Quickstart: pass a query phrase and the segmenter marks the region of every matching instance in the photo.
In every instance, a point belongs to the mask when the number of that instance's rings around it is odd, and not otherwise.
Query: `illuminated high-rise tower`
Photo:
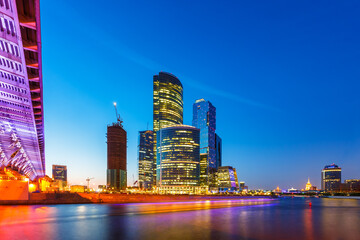
[[[200,130],[200,154],[207,154],[209,168],[217,169],[216,152],[216,138],[215,134],[216,126],[216,109],[210,102],[203,99],[198,99],[193,105],[193,116],[192,125]]]
[[[139,186],[140,188],[151,189],[153,185],[153,173],[154,167],[153,156],[154,144],[153,131],[148,130],[146,131],[140,131],[139,134],[138,157],[138,164]]]
[[[178,124],[183,124],[183,87],[181,83],[178,78],[173,75],[169,73],[164,72],[160,72],[158,75],[154,75],[153,80],[153,120],[154,142],[154,184],[156,180],[156,135],[159,130],[167,126],[170,126]]]
[[[161,193],[195,193],[200,181],[200,163],[199,140],[200,130],[194,127],[185,125],[177,125],[164,128],[158,131],[157,138],[157,187]]]
[[[0,167],[6,166],[18,171],[33,180],[45,175],[44,137],[43,112],[43,100],[41,46],[40,13],[39,0],[1,0],[0,3]]]
[[[334,164],[332,164],[324,167],[321,174],[321,186],[322,190],[327,191],[338,191],[340,190],[341,180],[341,168]]]
[[[221,166],[222,162],[222,150],[221,148],[222,144],[221,139],[216,133],[216,109],[210,101],[205,101],[204,99],[200,99],[195,101],[193,105],[193,116],[192,125],[200,130],[200,143],[201,165],[201,175],[200,177],[201,185],[206,186],[212,186],[215,180],[214,178],[216,170]]]

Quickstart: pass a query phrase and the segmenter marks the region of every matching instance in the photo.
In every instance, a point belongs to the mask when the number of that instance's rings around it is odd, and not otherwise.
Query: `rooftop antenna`
[[[145,129],[149,130],[148,126],[149,124],[149,122],[147,122],[147,128]]]
[[[120,117],[120,114],[118,114],[117,107],[117,103],[115,102],[112,104],[114,105],[116,116],[117,122],[122,128],[122,122],[123,122]]]

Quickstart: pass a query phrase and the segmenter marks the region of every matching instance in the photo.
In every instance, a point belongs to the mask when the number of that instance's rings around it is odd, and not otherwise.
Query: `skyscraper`
[[[200,130],[200,135],[201,171],[201,185],[215,187],[216,183],[215,174],[216,176],[216,171],[221,164],[221,138],[215,133],[216,129],[216,108],[212,105],[210,101],[205,101],[204,99],[200,99],[195,101],[193,105],[193,116],[192,125]]]
[[[152,188],[153,184],[153,175],[154,165],[153,158],[154,142],[153,135],[154,137],[153,131],[148,130],[146,131],[140,131],[139,134],[138,157],[138,161],[139,187],[142,188],[148,189]]]
[[[183,125],[178,125],[164,128],[158,131],[157,140],[157,186],[161,193],[194,193],[199,185],[200,177],[200,167],[199,138],[200,130],[194,127]]]
[[[322,190],[329,191],[339,191],[341,182],[341,168],[334,164],[332,164],[324,167],[323,171],[322,169],[321,180],[321,186]]]
[[[181,83],[178,78],[173,75],[169,73],[164,72],[160,72],[158,75],[154,75],[153,80],[153,120],[154,142],[154,166],[155,166],[153,175],[155,184],[156,178],[156,142],[157,138],[156,136],[157,132],[164,127],[179,124],[183,124],[183,87]]]
[[[18,171],[18,172],[27,176],[32,180],[36,179],[45,175],[44,139],[43,113],[43,100],[41,46],[40,13],[39,0],[2,0],[0,4],[0,104],[0,167],[6,166]]]
[[[193,116],[192,125],[200,130],[200,154],[207,154],[208,160],[208,165],[210,169],[217,169],[215,144],[216,144],[215,134],[216,126],[216,109],[210,102],[203,99],[198,99],[193,105]]]
[[[107,187],[112,190],[125,190],[127,186],[127,133],[124,129],[122,123],[118,117],[118,122],[111,124],[113,125],[108,125],[107,130]]]

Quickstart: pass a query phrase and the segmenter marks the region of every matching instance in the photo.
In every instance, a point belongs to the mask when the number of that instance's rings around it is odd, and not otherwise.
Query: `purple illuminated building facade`
[[[0,167],[9,167],[28,177],[32,180],[36,179],[45,175],[45,171],[43,109],[42,78],[41,47],[40,15],[39,0],[0,0]]]

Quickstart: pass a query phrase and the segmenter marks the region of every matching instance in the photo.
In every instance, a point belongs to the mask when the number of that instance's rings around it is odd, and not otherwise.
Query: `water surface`
[[[252,199],[238,200],[224,200],[195,202],[163,203],[117,204],[56,205],[18,206],[0,206],[0,239],[47,239],[155,239],[252,239],[314,239],[360,239],[360,200],[336,199],[299,198],[281,198],[274,200],[265,199],[259,200]]]

